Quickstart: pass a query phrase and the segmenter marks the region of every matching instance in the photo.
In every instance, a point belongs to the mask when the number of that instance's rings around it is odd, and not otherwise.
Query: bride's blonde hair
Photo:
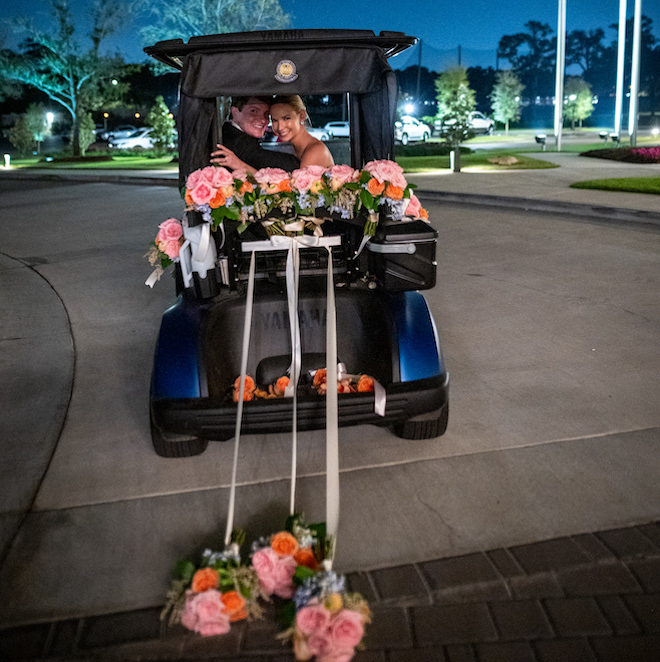
[[[302,99],[299,95],[281,95],[279,96],[275,96],[271,102],[271,106],[277,104],[285,104],[293,107],[295,111],[299,114],[307,110],[305,105]]]

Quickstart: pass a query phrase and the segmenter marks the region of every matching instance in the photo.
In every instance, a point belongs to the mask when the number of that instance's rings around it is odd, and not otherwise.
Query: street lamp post
[[[623,97],[625,54],[626,18],[627,10],[627,0],[620,0],[619,11],[618,42],[617,72],[616,87],[614,133],[619,136],[621,135],[622,121]]]
[[[556,66],[556,77],[554,119],[554,131],[557,151],[561,151],[561,136],[563,120],[563,97],[565,60],[566,26],[566,0],[559,0],[558,11],[557,45]]]
[[[642,0],[635,0],[633,32],[633,47],[632,58],[631,81],[630,99],[628,128],[631,146],[636,146],[638,122],[638,105],[640,74],[641,31],[642,7]]]

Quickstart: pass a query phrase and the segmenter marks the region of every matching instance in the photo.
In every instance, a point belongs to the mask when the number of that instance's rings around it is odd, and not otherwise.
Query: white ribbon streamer
[[[241,371],[235,432],[234,451],[231,482],[225,538],[225,546],[230,545],[234,518],[237,469],[244,398],[251,325],[254,292],[255,252],[252,252],[249,271],[247,296],[246,300],[242,348],[240,372]]]
[[[334,558],[339,520],[339,459],[338,436],[338,403],[337,388],[327,388],[326,401],[326,530],[331,542],[330,560]],[[327,245],[328,256],[327,289],[326,357],[327,383],[332,385],[337,383],[337,347],[336,314],[333,271],[332,249]]]

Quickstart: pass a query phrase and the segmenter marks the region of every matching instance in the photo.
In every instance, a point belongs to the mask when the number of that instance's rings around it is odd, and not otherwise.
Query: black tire
[[[404,147],[405,146],[407,145],[409,141],[408,136],[406,133],[404,133],[401,138],[401,143]]]
[[[155,425],[152,418],[150,423],[152,443],[156,454],[162,457],[171,458],[180,458],[191,457],[202,454],[206,449],[208,445],[208,440],[204,440],[191,436],[175,435],[171,435],[172,441],[165,439],[161,432]]]
[[[448,423],[449,404],[447,403],[439,412],[435,418],[430,418],[427,420],[409,420],[402,423],[394,424],[393,431],[396,436],[406,439],[419,440],[436,438],[444,435],[447,429]]]
[[[428,142],[429,138],[429,134],[426,132],[424,132],[422,137],[422,141],[425,143]]]

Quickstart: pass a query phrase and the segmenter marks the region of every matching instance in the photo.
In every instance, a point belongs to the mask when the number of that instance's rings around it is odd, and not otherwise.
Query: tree
[[[170,0],[139,0],[139,11],[150,17],[147,26],[141,30],[142,38],[150,44],[166,39],[181,38],[185,41],[194,36],[235,32],[288,28],[291,16],[285,13],[277,0],[178,0],[174,2]]]
[[[461,66],[442,73],[436,82],[438,109],[438,119],[442,122],[445,133],[445,140],[455,148],[462,142],[470,137],[469,114],[475,109],[475,93],[469,86],[466,69]]]
[[[33,135],[31,131],[25,114],[18,117],[13,126],[13,127],[8,130],[7,136],[12,145],[16,148],[20,155],[24,156],[28,155],[32,148],[34,141]]]
[[[475,92],[475,97],[476,109],[488,114],[489,104],[489,96],[494,86],[497,72],[491,67],[486,68],[478,66],[476,67],[467,67],[467,74],[470,86]]]
[[[535,21],[530,21],[525,24],[526,32],[502,36],[498,46],[498,56],[509,61],[512,67],[520,78],[532,99],[532,104],[537,96],[541,95],[545,96],[552,93],[554,77],[556,41],[552,30],[549,25]]]
[[[151,134],[155,148],[165,150],[172,143],[173,131],[175,127],[175,122],[162,96],[158,95],[155,100],[155,104],[151,109],[146,119],[146,125],[154,128]]]
[[[583,75],[587,72],[592,70],[603,56],[605,49],[603,45],[604,31],[600,28],[586,32],[581,30],[573,30],[567,35],[566,48],[566,66],[575,65],[580,67]]]
[[[497,73],[495,86],[490,97],[494,114],[494,119],[505,124],[505,132],[508,136],[510,122],[519,120],[521,116],[521,96],[524,86],[516,74],[510,70],[505,70]]]
[[[79,140],[81,155],[84,156],[87,149],[96,139],[95,132],[95,124],[93,119],[91,113],[87,112],[79,119]]]
[[[87,112],[117,100],[123,89],[121,85],[111,85],[110,81],[123,63],[120,58],[102,56],[99,51],[102,40],[114,31],[122,17],[123,4],[118,0],[94,0],[91,6],[92,16],[92,26],[88,36],[92,47],[83,52],[82,47],[76,36],[76,28],[68,0],[50,0],[54,29],[46,34],[33,27],[29,20],[24,18],[19,21],[19,27],[28,37],[22,44],[20,54],[5,50],[0,53],[0,76],[38,89],[65,109],[72,122],[72,140],[74,155],[80,155],[80,122]]]
[[[566,78],[564,86],[564,117],[570,121],[572,129],[575,129],[576,120],[580,122],[580,126],[582,126],[582,121],[590,116],[593,112],[593,96],[591,90],[591,86],[581,77],[575,76],[571,76]]]
[[[46,110],[43,104],[30,104],[25,114],[26,124],[33,138],[37,145],[37,152],[40,152],[40,143],[43,142],[45,136],[48,131],[48,123],[46,119]]]

